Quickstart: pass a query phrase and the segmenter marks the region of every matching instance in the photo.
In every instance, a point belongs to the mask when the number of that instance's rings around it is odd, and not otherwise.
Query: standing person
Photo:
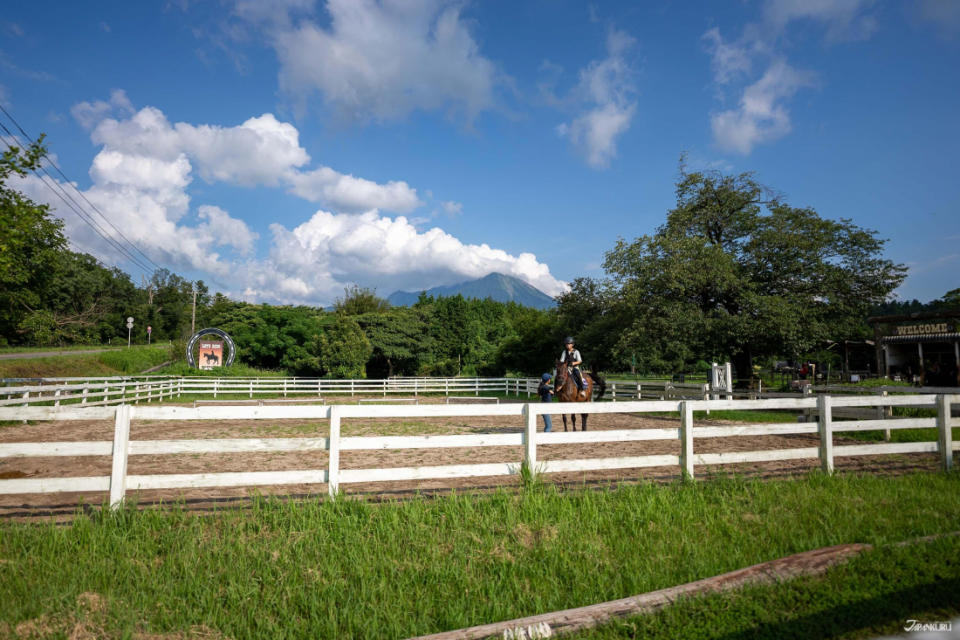
[[[586,393],[582,375],[579,367],[582,363],[582,358],[580,352],[576,349],[573,337],[567,336],[564,341],[565,348],[560,357],[560,362],[565,362],[567,365],[568,373],[573,376],[581,397],[585,397]]]
[[[554,391],[550,384],[551,374],[545,372],[541,377],[541,382],[538,388],[538,393],[542,402],[548,403],[552,402],[552,398]],[[542,414],[545,427],[544,431],[548,432],[552,431],[552,417],[548,414]]]

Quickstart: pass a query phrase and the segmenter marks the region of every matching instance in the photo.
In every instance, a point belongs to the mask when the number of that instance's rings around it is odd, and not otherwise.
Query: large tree
[[[27,315],[41,310],[42,293],[53,279],[59,254],[66,250],[67,242],[62,232],[62,221],[52,217],[46,205],[36,203],[7,185],[8,178],[14,174],[24,176],[30,171],[38,167],[45,152],[41,139],[26,149],[11,147],[0,158],[0,343],[15,337],[23,328],[22,324]]]
[[[682,173],[677,186],[677,204],[654,235],[620,242],[606,256],[604,267],[610,276],[607,285],[617,291],[617,302],[610,311],[627,323],[615,350],[636,355],[645,368],[667,370],[690,366],[698,359],[731,357],[740,377],[749,375],[756,356],[799,356],[827,340],[844,337],[856,331],[871,307],[885,300],[903,280],[906,268],[882,257],[883,239],[845,219],[823,219],[813,209],[792,207],[757,182],[751,174]]]

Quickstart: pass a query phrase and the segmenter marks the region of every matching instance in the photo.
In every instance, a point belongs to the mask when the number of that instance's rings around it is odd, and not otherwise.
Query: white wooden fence
[[[341,380],[318,378],[232,378],[146,376],[137,378],[76,378],[46,379],[33,384],[0,387],[0,407],[43,404],[57,406],[73,404],[93,406],[160,401],[190,395],[203,395],[221,398],[268,396],[289,397],[331,395],[408,395],[432,394],[457,395],[472,394],[477,397],[482,393],[504,393],[519,396],[524,393],[529,397],[535,393],[539,381],[532,379],[502,378],[406,378]]]
[[[678,466],[683,473],[693,477],[696,466],[817,458],[825,472],[833,472],[836,457],[929,452],[939,452],[943,469],[952,469],[953,453],[960,448],[952,439],[951,428],[960,426],[960,419],[950,418],[951,404],[960,404],[960,395],[887,397],[879,400],[888,405],[936,408],[937,418],[884,419],[833,421],[834,408],[872,406],[877,397],[837,397],[822,395],[815,398],[754,400],[620,402],[585,404],[576,411],[590,414],[668,412],[679,413],[680,427],[537,433],[537,415],[562,413],[571,409],[558,403],[537,403],[457,406],[451,405],[335,405],[194,407],[125,404],[114,407],[32,407],[0,408],[0,420],[36,420],[59,421],[113,419],[114,441],[22,443],[0,443],[0,458],[52,456],[112,456],[112,474],[99,477],[0,479],[0,494],[79,492],[109,492],[110,505],[119,505],[129,490],[251,486],[327,483],[332,497],[343,483],[399,481],[519,474],[522,462],[535,474],[667,466]],[[132,420],[329,419],[329,437],[310,438],[159,440],[130,441],[130,425]],[[296,452],[328,451],[327,469],[189,474],[128,475],[128,456],[199,453]],[[341,437],[342,421],[359,418],[462,417],[468,416],[522,416],[526,424],[522,432],[452,435]],[[523,459],[496,463],[390,468],[340,469],[340,451],[501,446],[524,446]],[[648,440],[672,440],[681,443],[680,454],[538,461],[537,446]],[[695,427],[693,411],[715,409],[800,411],[814,408],[818,411],[818,422]],[[818,447],[697,454],[694,443],[700,439],[817,433]],[[938,428],[938,442],[883,443],[834,446],[834,433],[883,429]]]

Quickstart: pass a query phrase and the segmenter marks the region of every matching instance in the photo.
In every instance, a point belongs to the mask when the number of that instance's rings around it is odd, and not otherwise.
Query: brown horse
[[[602,398],[607,384],[600,376],[593,372],[583,373],[583,379],[585,392],[585,397],[580,394],[573,376],[568,373],[566,362],[556,361],[557,372],[555,386],[555,394],[559,402],[590,402],[594,396],[594,389],[598,387],[597,399]],[[586,431],[588,414],[584,413],[581,416],[581,430]],[[570,414],[572,423],[572,430],[576,432],[576,413]],[[567,414],[561,414],[564,426],[564,431],[567,431]]]

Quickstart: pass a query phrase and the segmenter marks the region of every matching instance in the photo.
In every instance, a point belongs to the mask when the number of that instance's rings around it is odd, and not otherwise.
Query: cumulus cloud
[[[748,155],[756,145],[778,139],[790,132],[791,126],[788,111],[783,102],[794,95],[800,88],[814,85],[815,77],[812,73],[794,69],[781,60],[773,63],[759,80],[745,89],[738,108],[717,113],[711,117],[711,125],[714,137],[720,148]]]
[[[247,290],[248,295],[264,295],[269,291],[281,292],[283,301],[330,301],[340,294],[344,285],[352,282],[373,283],[386,294],[396,289],[413,289],[457,282],[499,272],[515,276],[552,295],[566,291],[567,285],[551,276],[548,266],[539,262],[533,254],[525,253],[515,256],[485,244],[466,244],[437,227],[421,232],[403,216],[391,219],[372,212],[356,215],[337,214],[320,210],[306,222],[290,230],[278,224],[271,225],[273,244],[268,261],[250,276],[253,283]]]
[[[394,0],[328,0],[329,27],[307,18],[295,23],[287,19],[269,18],[268,28],[280,63],[279,80],[281,88],[302,106],[311,94],[319,92],[323,101],[334,113],[348,120],[388,121],[403,117],[412,111],[446,109],[460,112],[468,122],[481,112],[494,106],[495,70],[493,64],[482,55],[461,14],[462,3],[445,0],[429,0],[422,2],[402,2]],[[239,14],[251,20],[265,20],[262,16],[245,11]],[[286,15],[282,9],[270,15]]]
[[[391,181],[385,184],[379,184],[372,181],[350,175],[345,175],[327,167],[321,167],[313,171],[288,174],[287,179],[291,186],[290,191],[300,197],[312,202],[324,202],[340,211],[360,212],[372,209],[383,209],[406,214],[424,204],[418,198],[416,190],[403,181]]]
[[[713,113],[710,119],[715,142],[722,149],[748,155],[758,144],[772,142],[788,134],[792,129],[787,103],[799,89],[816,86],[816,75],[813,71],[797,69],[788,64],[783,53],[785,35],[792,23],[807,20],[822,26],[825,42],[866,39],[876,30],[876,20],[868,11],[873,0],[767,0],[763,6],[760,20],[744,25],[740,37],[732,41],[724,39],[718,28],[709,29],[701,38],[706,52],[710,55],[714,80],[721,100],[727,90],[741,92],[737,107]],[[765,69],[759,80],[753,73],[756,68]]]
[[[557,127],[558,134],[569,138],[574,145],[586,158],[589,165],[595,168],[605,168],[616,154],[616,141],[629,127],[636,110],[634,73],[626,57],[636,41],[627,34],[614,29],[607,35],[607,58],[593,61],[580,72],[579,83],[575,92],[585,104],[592,106],[568,123],[563,123]]]
[[[154,182],[173,181],[175,189],[185,187],[182,177],[194,170],[207,182],[221,182],[246,186],[283,186],[297,196],[341,211],[356,212],[374,209],[407,213],[422,205],[414,188],[403,181],[390,181],[384,184],[338,172],[328,167],[306,170],[311,158],[299,142],[299,132],[292,124],[280,121],[271,113],[248,119],[238,126],[196,125],[180,122],[172,124],[159,109],[146,106],[125,119],[106,117],[112,108],[101,102],[75,110],[75,115],[84,118],[100,116],[91,133],[92,140],[104,147],[95,160],[91,175],[95,180],[110,181],[147,186]],[[169,171],[181,176],[181,181],[174,180]]]
[[[234,127],[170,122],[160,110],[148,106],[123,118],[114,117],[128,109],[117,99],[110,109],[84,108],[76,112],[102,118],[92,123],[91,138],[101,146],[90,167],[91,185],[83,195],[154,262],[175,269],[202,273],[230,293],[255,301],[328,305],[352,282],[389,292],[396,288],[424,288],[480,277],[494,271],[514,275],[550,293],[559,293],[566,285],[551,276],[548,268],[529,253],[512,255],[484,244],[467,244],[436,227],[421,232],[407,217],[389,218],[381,210],[405,211],[422,206],[415,189],[400,180],[380,183],[340,173],[328,167],[305,170],[311,159],[300,146],[297,129],[267,113]],[[336,212],[320,210],[307,221],[289,230],[278,223],[270,226],[271,236],[258,254],[258,235],[238,215],[210,202],[192,203],[189,190],[196,175],[231,186],[259,185],[289,191],[308,200],[336,205]],[[124,264],[126,259],[94,230],[61,203],[35,175],[13,178],[10,183],[37,201],[49,203],[65,222],[67,235],[76,249],[94,254],[110,264]],[[449,212],[459,212],[461,203],[446,201],[439,205]]]

